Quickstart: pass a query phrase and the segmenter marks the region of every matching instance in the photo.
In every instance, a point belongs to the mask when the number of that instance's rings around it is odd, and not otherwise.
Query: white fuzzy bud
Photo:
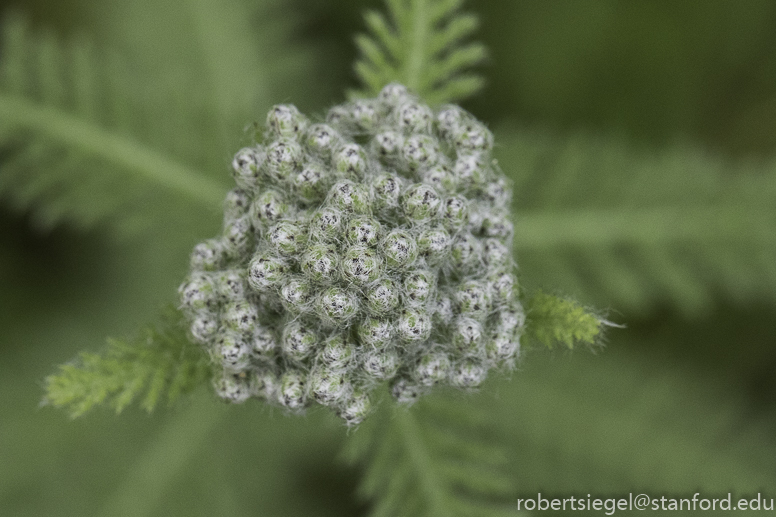
[[[268,227],[289,215],[290,207],[282,194],[274,190],[267,190],[260,195],[252,204],[249,210],[249,214],[252,224],[257,228]]]
[[[417,244],[414,238],[408,232],[401,230],[395,230],[386,235],[381,244],[381,250],[388,266],[397,268],[408,266],[414,262],[417,257]]]
[[[369,289],[367,293],[367,308],[371,314],[379,315],[386,314],[394,310],[399,305],[399,287],[389,278],[383,278]]]
[[[233,176],[239,188],[249,192],[255,191],[258,185],[260,177],[260,170],[265,159],[265,155],[261,149],[251,148],[244,148],[237,153],[232,161]]]
[[[320,244],[317,244],[310,247],[307,251],[301,258],[301,270],[309,280],[318,283],[329,283],[336,279],[339,266],[338,253],[334,247]]]
[[[342,278],[347,281],[363,285],[371,283],[378,279],[382,271],[382,261],[376,251],[364,246],[351,246],[344,254],[341,264]]]
[[[255,330],[258,317],[257,311],[254,305],[245,300],[231,301],[225,305],[221,319],[222,326],[226,329],[244,335],[252,334]]]
[[[430,131],[433,115],[429,107],[418,103],[414,101],[407,101],[396,109],[395,113],[397,125],[399,129],[406,133],[429,133]]]
[[[296,142],[292,140],[278,140],[267,147],[267,152],[265,164],[265,169],[268,177],[279,184],[291,184],[292,173],[301,168],[303,157],[303,151],[300,145]]]
[[[242,336],[236,333],[228,331],[219,335],[216,342],[219,359],[224,368],[234,371],[239,371],[243,370],[248,366],[250,358],[250,348]]]
[[[362,345],[369,346],[379,349],[384,348],[390,344],[394,335],[394,328],[390,321],[373,318],[368,318],[361,322],[357,329],[359,341]]]
[[[344,404],[339,407],[338,413],[348,426],[353,426],[362,422],[372,410],[371,400],[368,393],[355,389],[351,396]]]
[[[331,156],[334,148],[338,146],[341,140],[340,135],[331,126],[324,124],[314,124],[308,128],[305,144],[310,151],[319,157],[326,159]]]
[[[304,372],[297,370],[288,370],[280,377],[280,385],[278,397],[281,404],[292,411],[297,411],[303,409],[307,404],[307,376]]]
[[[228,402],[235,403],[241,403],[245,401],[251,396],[252,392],[249,382],[245,374],[237,374],[230,372],[226,372],[214,378],[213,384],[216,394],[222,399]]]
[[[307,118],[303,116],[295,106],[291,105],[276,105],[268,113],[266,122],[268,129],[272,135],[276,137],[295,138],[302,134],[308,126],[308,122]]]
[[[397,320],[395,326],[399,338],[407,342],[417,342],[426,340],[430,334],[432,325],[428,314],[421,310],[409,309],[404,309]]]
[[[291,104],[274,105],[256,136],[261,143],[237,151],[231,166],[237,187],[225,195],[223,227],[217,237],[198,244],[192,252],[190,277],[179,287],[181,310],[187,319],[189,338],[203,347],[214,363],[216,391],[223,399],[239,403],[251,395],[299,413],[314,402],[333,408],[349,426],[359,424],[371,409],[369,393],[383,382],[390,382],[394,399],[407,405],[441,383],[469,390],[480,384],[490,368],[510,368],[518,355],[525,314],[517,299],[518,287],[512,248],[513,227],[509,218],[510,186],[492,155],[493,139],[486,126],[460,107],[449,105],[433,111],[403,86],[394,83],[385,87],[377,98],[352,101],[329,109],[325,123],[313,124]]]
[[[359,179],[363,177],[368,167],[367,156],[363,149],[358,144],[345,144],[334,153],[333,160],[334,168],[342,176],[355,179]]]
[[[316,301],[316,311],[322,322],[330,326],[339,326],[349,321],[356,315],[358,308],[358,298],[348,291],[338,287],[329,287],[320,294]]]
[[[420,307],[425,307],[432,297],[435,287],[435,276],[429,270],[418,270],[410,273],[404,278],[403,285],[403,301],[407,306]]]
[[[426,392],[426,388],[412,381],[405,379],[398,379],[392,384],[391,393],[395,400],[400,404],[409,406],[413,404]]]
[[[297,362],[301,362],[311,354],[313,350],[319,343],[317,333],[311,328],[298,321],[289,322],[284,328],[281,345],[284,353],[287,357]]]
[[[250,348],[254,357],[259,359],[264,358],[269,358],[273,357],[278,348],[278,344],[274,335],[270,329],[261,325],[257,325],[250,339]]]
[[[367,374],[379,381],[386,380],[393,378],[396,374],[400,365],[400,359],[397,353],[392,350],[373,350],[366,353],[363,360],[363,368]]]
[[[453,344],[458,354],[468,356],[477,356],[482,353],[483,337],[483,332],[482,325],[476,320],[470,318],[460,317],[456,323],[453,335]]]
[[[448,377],[451,367],[451,363],[449,357],[443,353],[431,353],[423,356],[419,361],[413,373],[415,380],[420,384],[426,386],[431,386],[443,381]]]
[[[214,271],[222,265],[225,253],[222,242],[217,239],[209,239],[196,245],[191,253],[190,260],[191,269],[195,271]]]
[[[318,357],[322,363],[333,369],[344,370],[350,365],[356,353],[355,346],[352,342],[341,335],[336,335],[327,339],[321,352]]]
[[[287,264],[280,259],[266,254],[261,254],[254,257],[249,264],[248,275],[248,282],[251,288],[259,292],[266,291],[279,285],[285,274],[288,268]]]
[[[328,368],[316,368],[311,374],[309,378],[310,390],[316,401],[324,405],[333,405],[342,400],[348,395],[351,388],[350,384],[340,371]]]
[[[441,203],[441,199],[435,190],[431,186],[424,184],[416,184],[407,189],[402,198],[402,207],[405,217],[409,220],[415,223],[430,223],[438,214]]]
[[[218,328],[218,319],[215,314],[208,312],[204,312],[196,315],[193,320],[190,327],[190,332],[191,336],[195,342],[201,345],[206,345],[215,338]]]
[[[474,388],[480,385],[485,379],[487,375],[487,369],[481,364],[472,360],[465,360],[455,365],[450,376],[450,383],[454,386],[467,389]]]

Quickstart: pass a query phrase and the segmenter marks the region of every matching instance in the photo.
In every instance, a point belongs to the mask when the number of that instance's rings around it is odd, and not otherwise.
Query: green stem
[[[182,165],[178,161],[167,157],[128,137],[107,132],[104,128],[72,116],[61,110],[42,106],[17,97],[0,94],[0,119],[5,124],[27,128],[63,144],[67,147],[80,149],[87,153],[116,164],[157,184],[201,203],[209,209],[216,211],[220,210],[224,192],[223,186],[205,177],[201,173]]]
[[[407,60],[407,65],[405,73],[406,82],[406,86],[418,93],[422,97],[425,92],[419,91],[423,69],[425,65],[425,54],[427,34],[428,15],[426,7],[426,0],[412,0],[412,6],[410,10],[412,14],[412,29],[411,36],[410,53]]]
[[[412,464],[422,490],[425,494],[431,511],[441,517],[446,517],[450,513],[444,511],[445,492],[434,473],[434,467],[424,444],[415,420],[410,410],[397,408],[395,425],[398,427],[406,447],[409,460]]]
[[[518,214],[515,218],[515,240],[518,250],[535,249],[544,249],[563,246],[599,246],[617,243],[628,243],[648,245],[666,244],[671,242],[724,241],[763,239],[773,239],[767,232],[773,226],[775,217],[770,209],[759,209],[755,206],[744,208],[740,206],[718,207],[711,206],[688,208],[663,207],[637,210],[607,209],[597,210],[581,210],[573,212]]]

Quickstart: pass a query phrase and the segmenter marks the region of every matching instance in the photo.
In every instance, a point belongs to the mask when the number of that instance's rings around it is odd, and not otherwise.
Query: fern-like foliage
[[[734,164],[693,147],[678,145],[659,152],[638,149],[619,140],[581,135],[567,138],[532,131],[504,128],[498,132],[500,166],[514,180],[515,244],[524,279],[528,285],[557,288],[599,306],[609,306],[621,311],[643,312],[667,301],[690,316],[708,311],[720,296],[739,302],[776,299],[776,163],[772,160]]]
[[[592,346],[599,340],[603,327],[606,323],[573,300],[565,299],[537,291],[528,302],[526,307],[528,316],[526,327],[527,343],[537,343],[552,348],[559,345],[570,349],[579,344]]]
[[[516,486],[504,472],[506,454],[488,432],[486,415],[479,412],[470,401],[462,401],[460,396],[434,396],[423,400],[411,408],[386,407],[379,415],[374,415],[351,436],[344,452],[344,458],[352,464],[361,464],[364,471],[359,489],[360,495],[373,503],[371,517],[456,516],[489,516],[514,515],[513,497]]]
[[[66,409],[74,418],[82,415],[94,407],[103,404],[113,408],[119,413],[134,400],[141,397],[140,406],[150,413],[164,398],[171,404],[184,394],[204,383],[210,376],[209,360],[204,352],[190,342],[186,336],[184,318],[175,310],[171,308],[165,312],[159,325],[148,328],[137,337],[128,341],[111,339],[101,354],[82,352],[76,361],[60,366],[58,372],[46,378],[45,385],[46,393],[43,403]]]
[[[508,381],[501,380],[490,387],[499,397],[482,397],[482,407],[493,417],[493,424],[510,443],[520,444],[509,449],[510,465],[522,497],[534,497],[537,491],[563,495],[571,493],[625,493],[637,486],[645,492],[683,494],[699,491],[707,493],[752,493],[772,487],[776,479],[773,467],[776,457],[773,416],[763,414],[754,418],[746,396],[731,383],[721,383],[715,374],[712,381],[687,366],[654,354],[653,337],[641,344],[642,353],[629,352],[621,346],[612,346],[607,353],[595,356],[575,354],[572,361],[558,361],[536,356],[521,374]],[[693,338],[665,337],[680,346]]]
[[[481,62],[486,56],[485,46],[475,42],[465,42],[477,28],[478,22],[476,16],[458,13],[463,0],[386,0],[388,16],[376,11],[370,11],[364,16],[371,33],[355,38],[362,57],[356,62],[355,70],[364,87],[362,94],[373,97],[388,83],[396,81],[404,84],[416,92],[427,102],[433,105],[462,99],[470,96],[482,87],[483,79],[477,74],[470,71],[471,67]]]
[[[181,225],[169,220],[170,212],[196,214],[202,206],[217,207],[226,188],[198,171],[194,164],[204,162],[204,154],[213,147],[202,144],[196,133],[186,128],[198,126],[196,113],[176,112],[173,108],[177,105],[144,84],[142,73],[127,66],[119,58],[84,41],[60,42],[50,34],[32,35],[23,17],[7,16],[2,26],[3,53],[0,59],[0,195],[20,209],[31,210],[40,224],[50,226],[64,219],[85,227],[107,220],[126,230],[184,228],[190,224]]]
[[[174,16],[186,16],[192,23],[175,27],[175,43],[196,51],[183,70],[176,61],[159,68],[158,48],[130,52],[132,61],[83,38],[61,41],[48,32],[33,33],[23,15],[5,15],[0,31],[0,198],[19,209],[32,212],[35,221],[45,228],[63,221],[82,227],[104,224],[135,234],[181,237],[190,247],[193,235],[201,236],[218,221],[222,197],[230,185],[229,158],[239,146],[245,127],[267,112],[268,107],[287,95],[289,84],[304,84],[295,77],[310,67],[310,54],[294,44],[284,44],[293,27],[277,0],[256,5],[242,0],[229,0],[226,5],[189,0],[181,2]]]

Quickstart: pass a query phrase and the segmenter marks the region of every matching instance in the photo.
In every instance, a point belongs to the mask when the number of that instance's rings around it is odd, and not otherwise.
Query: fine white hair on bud
[[[308,404],[307,393],[307,385],[308,381],[307,374],[301,370],[289,369],[281,376],[278,398],[281,404],[290,410],[295,411],[303,409]]]
[[[248,275],[248,282],[251,288],[259,292],[268,290],[279,285],[286,273],[288,268],[286,263],[282,260],[267,254],[259,254],[254,257],[249,264]]]
[[[425,184],[417,184],[410,187],[402,196],[402,207],[405,215],[408,220],[418,223],[431,223],[433,219],[437,216],[441,203],[441,199],[433,187]]]
[[[238,151],[232,162],[232,169],[233,177],[238,187],[247,192],[252,192],[257,188],[260,176],[260,169],[264,163],[265,156],[261,149],[255,148],[245,148]]]
[[[214,312],[217,308],[218,300],[218,295],[212,278],[210,274],[194,271],[179,288],[179,292],[181,303],[181,308],[190,315],[198,315],[208,311],[215,316]]]
[[[195,271],[213,271],[219,268],[222,264],[225,257],[225,251],[222,243],[220,239],[209,239],[196,245],[191,253],[190,260],[191,269]]]
[[[271,228],[268,234],[268,240],[279,254],[293,257],[305,249],[307,237],[305,229],[299,224],[289,221],[281,221]]]
[[[224,218],[225,225],[232,221],[245,215],[250,205],[251,199],[248,193],[238,188],[235,188],[227,193],[223,202]]]
[[[458,363],[452,370],[450,376],[450,383],[454,386],[461,388],[474,388],[478,386],[484,381],[487,374],[487,369],[480,363],[470,359],[466,359]]]
[[[383,88],[378,96],[378,100],[386,106],[392,108],[410,99],[411,97],[408,89],[404,85],[397,83],[390,83]]]
[[[400,404],[409,406],[413,404],[427,391],[425,387],[416,383],[411,380],[402,378],[396,378],[392,385],[391,390],[394,399]]]
[[[266,190],[259,196],[255,200],[249,208],[249,216],[252,223],[256,228],[261,228],[268,227],[274,223],[288,216],[290,207],[281,193],[275,190]]]
[[[323,364],[327,365],[333,369],[342,370],[347,369],[356,355],[356,351],[354,343],[344,336],[338,334],[328,338],[318,356],[319,361]]]
[[[341,371],[326,367],[320,367],[313,370],[309,378],[309,388],[311,393],[317,402],[324,405],[330,406],[345,398],[350,390],[351,386]]]
[[[399,303],[399,288],[391,278],[386,277],[373,284],[367,292],[367,308],[371,314],[380,315],[387,314],[396,309]]]
[[[192,339],[197,343],[201,345],[207,345],[215,336],[218,329],[218,320],[216,315],[210,312],[204,312],[196,315],[191,323],[190,332]]]
[[[248,345],[241,335],[234,332],[226,331],[228,332],[221,333],[217,340],[217,350],[220,361],[224,368],[234,371],[242,371],[248,366],[250,349]]]
[[[429,107],[413,100],[409,100],[396,109],[396,123],[399,129],[406,134],[414,134],[412,133],[426,134],[430,132],[433,113]]]
[[[372,142],[371,148],[376,157],[385,164],[396,164],[400,157],[402,149],[404,145],[404,138],[402,134],[396,131],[389,131],[380,132],[375,136]]]
[[[364,175],[368,166],[366,152],[357,144],[352,143],[343,145],[340,149],[335,152],[334,159],[334,168],[336,172],[345,177],[356,179],[361,179]]]
[[[316,301],[317,314],[321,318],[321,322],[329,326],[335,327],[348,322],[356,315],[358,307],[358,299],[355,294],[348,290],[338,287],[332,286],[321,292]]]
[[[417,364],[413,373],[415,378],[419,384],[426,386],[431,386],[445,380],[449,375],[451,368],[451,362],[447,354],[440,352],[434,352],[423,356]]]
[[[363,366],[366,373],[379,381],[386,380],[393,378],[396,374],[400,365],[400,358],[397,352],[393,350],[371,350],[364,355]]]
[[[268,328],[262,325],[257,325],[250,339],[250,346],[253,356],[257,359],[274,359],[274,355],[278,348],[278,343],[272,331]]]
[[[323,159],[330,157],[333,150],[339,144],[341,137],[332,127],[326,124],[314,124],[308,128],[307,135],[305,141],[308,150],[316,156]]]
[[[258,318],[257,308],[246,300],[240,300],[238,301],[233,301],[225,305],[221,319],[222,326],[229,331],[233,331],[242,335],[248,335],[254,332]]]
[[[369,284],[379,279],[381,272],[382,261],[376,251],[364,246],[352,246],[346,250],[341,265],[343,278],[347,281],[351,281],[360,284]]]
[[[297,320],[289,323],[285,327],[283,331],[282,342],[282,350],[286,356],[296,362],[300,362],[309,356],[318,343],[318,337],[316,331]]]
[[[293,172],[300,167],[303,159],[303,151],[300,145],[296,141],[292,140],[283,139],[274,142],[267,147],[267,152],[265,164],[266,175],[280,185],[290,183]]]
[[[358,339],[361,344],[380,349],[387,347],[392,342],[394,335],[394,328],[390,321],[373,318],[369,318],[362,321],[357,328]]]
[[[295,106],[291,105],[275,105],[268,113],[266,123],[268,131],[271,135],[278,137],[291,138],[295,138],[304,132],[308,124],[307,118],[303,116]]]
[[[425,341],[429,337],[431,330],[431,321],[427,313],[421,310],[407,308],[402,311],[396,323],[396,327],[399,338],[407,342],[414,342]]]
[[[241,403],[247,400],[251,396],[252,392],[249,379],[245,372],[237,373],[225,371],[213,378],[213,383],[216,394],[223,400],[233,403]]]
[[[402,185],[402,179],[397,176],[390,174],[382,174],[372,179],[372,186],[375,208],[379,212],[387,212],[398,207]]]
[[[352,426],[361,423],[368,415],[372,409],[372,404],[368,393],[360,389],[354,390],[350,397],[338,408],[338,415],[344,420],[347,425]]]
[[[383,254],[389,267],[398,268],[406,267],[412,264],[415,260],[417,256],[417,244],[414,238],[409,232],[402,230],[392,230],[383,240],[381,244]]]
[[[396,401],[410,405],[440,384],[470,390],[480,385],[491,368],[510,369],[519,356],[525,314],[518,300],[519,289],[512,244],[514,230],[509,214],[511,187],[492,156],[493,136],[484,123],[457,105],[432,109],[399,83],[388,84],[376,98],[356,100],[333,107],[315,124],[292,104],[278,104],[268,111],[264,125],[255,131],[256,141],[237,151],[230,165],[236,187],[225,195],[221,233],[196,245],[190,256],[190,273],[179,288],[180,308],[188,320],[188,337],[207,351],[214,364],[214,389],[220,398],[238,404],[251,396],[298,413],[315,403],[332,408],[348,426],[360,423],[372,411],[371,391],[387,382]]]
[[[381,224],[374,218],[366,216],[359,216],[351,219],[347,226],[347,240],[353,244],[371,247],[376,246],[379,241],[381,233]]]

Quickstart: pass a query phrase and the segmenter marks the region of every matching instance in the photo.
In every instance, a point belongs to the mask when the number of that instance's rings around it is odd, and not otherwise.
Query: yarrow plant
[[[180,287],[181,307],[190,322],[190,337],[206,349],[215,364],[214,384],[219,397],[237,403],[253,396],[298,412],[314,401],[334,409],[348,425],[359,424],[371,409],[370,392],[381,383],[389,381],[394,399],[408,405],[438,383],[469,389],[480,385],[491,368],[513,368],[526,315],[518,299],[512,247],[513,228],[509,215],[510,188],[491,155],[493,137],[487,127],[457,105],[444,105],[434,111],[402,85],[391,82],[375,98],[358,100],[333,107],[323,122],[313,123],[292,105],[277,105],[268,112],[265,127],[256,132],[256,145],[238,151],[231,166],[237,187],[225,196],[223,234],[196,245],[191,256],[191,274]]]
[[[477,389],[492,371],[511,371],[524,349],[533,344],[572,346],[597,343],[603,320],[572,301],[538,292],[528,295],[518,287],[512,241],[511,187],[492,155],[495,139],[485,124],[454,103],[476,92],[483,80],[468,70],[485,56],[482,45],[462,41],[476,29],[476,18],[458,12],[460,1],[438,0],[387,1],[390,18],[373,11],[365,16],[371,33],[356,38],[362,55],[355,68],[364,88],[319,118],[308,118],[291,104],[275,105],[255,129],[252,144],[234,153],[231,168],[235,186],[225,194],[206,179],[148,153],[138,158],[129,149],[121,158],[198,202],[223,211],[222,232],[197,244],[191,253],[188,274],[179,287],[179,304],[134,341],[113,340],[102,354],[85,353],[46,379],[46,402],[78,416],[102,403],[121,411],[136,398],[147,411],[209,382],[220,399],[237,404],[255,398],[296,414],[316,404],[332,409],[349,428],[361,424],[357,439],[349,440],[345,456],[353,462],[369,464],[362,491],[379,502],[375,511],[381,515],[484,515],[512,496],[512,487],[500,471],[500,448],[482,440],[472,404],[445,405],[443,397],[425,397],[447,385],[460,393]],[[401,408],[386,422],[376,403],[383,385]],[[98,160],[90,173],[103,173]]]
[[[511,188],[492,156],[494,137],[485,125],[452,101],[474,94],[483,80],[467,70],[485,56],[481,44],[462,42],[476,27],[476,18],[458,12],[460,1],[388,1],[390,20],[378,12],[366,13],[370,32],[356,39],[363,56],[354,67],[365,88],[318,119],[305,117],[291,104],[275,105],[253,134],[253,144],[235,153],[231,166],[235,187],[222,198],[213,184],[160,163],[166,182],[209,206],[221,204],[223,223],[221,234],[197,244],[190,255],[190,272],[179,288],[179,305],[134,341],[111,341],[105,354],[86,354],[46,379],[46,403],[69,408],[75,417],[104,402],[119,411],[145,391],[144,408],[152,410],[166,393],[169,402],[210,378],[219,397],[235,404],[254,397],[299,414],[314,403],[330,407],[350,426],[361,423],[373,408],[374,389],[385,384],[399,404],[410,405],[435,386],[448,385],[469,391],[479,387],[491,370],[511,370],[527,344],[595,344],[603,321],[574,302],[539,292],[520,301],[512,249]],[[147,155],[137,166],[146,166],[153,157]]]

